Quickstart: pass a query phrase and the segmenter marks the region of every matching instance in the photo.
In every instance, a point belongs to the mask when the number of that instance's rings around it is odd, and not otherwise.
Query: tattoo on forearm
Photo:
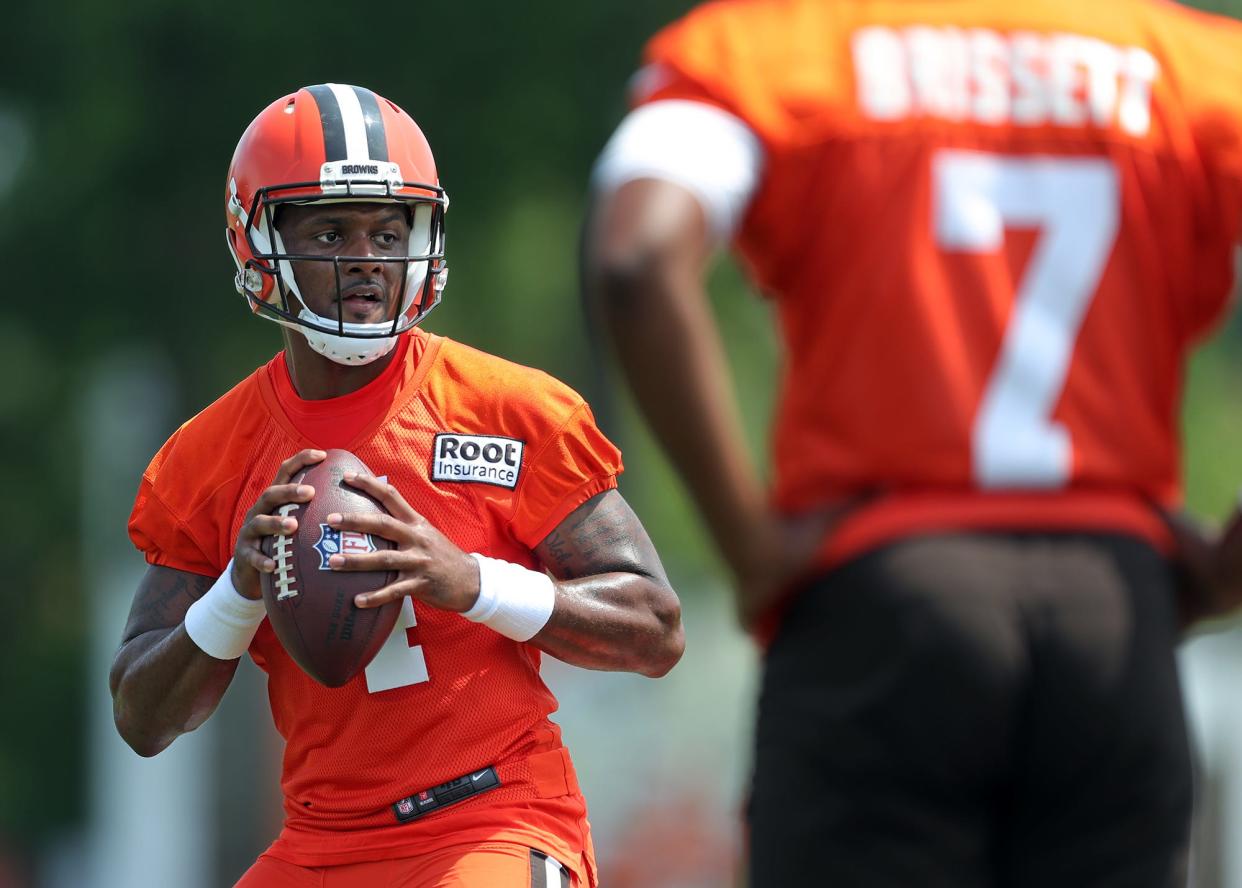
[[[573,539],[574,547],[581,558],[588,562],[594,562],[605,553],[625,551],[629,540],[626,528],[617,523],[605,521],[588,526],[580,524],[574,528],[575,533]]]
[[[172,584],[166,587],[153,589],[150,594],[146,595],[139,604],[139,615],[140,619],[147,618],[157,618],[162,616],[172,601],[187,594],[188,584],[184,578],[178,577]]]
[[[541,556],[560,578],[566,579],[613,571],[634,571],[643,559],[635,549],[635,540],[646,536],[628,508],[606,499],[585,504],[545,539],[541,547]]]
[[[179,574],[166,584],[157,582],[146,585],[135,602],[128,621],[125,637],[130,638],[152,628],[162,627],[177,622],[173,618],[174,612],[178,620],[192,602],[205,595],[215,581],[207,577]]]
[[[554,530],[545,541],[547,549],[558,566],[564,566],[572,556],[568,543],[564,538],[559,530]]]

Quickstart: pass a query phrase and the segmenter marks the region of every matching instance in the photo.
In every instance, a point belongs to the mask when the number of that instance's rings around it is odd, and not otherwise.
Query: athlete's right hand
[[[834,523],[835,516],[832,512],[790,517],[770,513],[754,523],[745,545],[732,550],[731,565],[734,575],[736,616],[743,629],[750,631],[778,605],[796,582],[809,571],[814,559]]]
[[[292,479],[306,467],[321,461],[327,456],[323,450],[304,449],[282,463],[272,484],[259,497],[247,513],[235,545],[231,580],[236,590],[246,598],[257,600],[262,598],[259,573],[272,573],[276,567],[275,561],[262,553],[260,546],[264,537],[277,534],[288,535],[297,530],[296,518],[279,516],[278,509],[289,503],[301,503],[310,501],[316,493],[311,486],[290,483]]]
[[[1175,542],[1174,564],[1177,570],[1177,601],[1180,630],[1186,631],[1201,622],[1229,615],[1242,607],[1242,508],[1236,508],[1223,529],[1198,520],[1187,513],[1166,513],[1165,518]]]
[[[860,507],[874,499],[875,493],[863,492],[801,515],[786,515],[770,512],[753,518],[741,544],[731,549],[729,561],[734,575],[736,615],[742,628],[762,638],[773,628],[782,606],[801,584],[813,576],[820,566],[819,558],[831,536],[843,522]]]

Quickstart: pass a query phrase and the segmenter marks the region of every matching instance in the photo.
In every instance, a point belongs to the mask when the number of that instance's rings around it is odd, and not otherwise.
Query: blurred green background
[[[424,4],[349,7],[319,0],[292,5],[146,0],[112,4],[53,1],[9,7],[0,62],[0,243],[11,280],[0,318],[0,425],[9,507],[0,511],[0,535],[10,554],[3,575],[0,668],[0,861],[30,873],[50,840],[81,825],[88,782],[84,701],[107,681],[88,669],[87,581],[93,568],[80,556],[80,489],[91,442],[79,421],[79,398],[98,359],[129,343],[156,346],[167,354],[177,386],[176,422],[191,415],[280,348],[276,327],[253,319],[231,287],[232,267],[223,244],[224,172],[241,130],[267,102],[304,84],[331,81],[365,84],[400,104],[418,120],[431,141],[452,205],[447,221],[451,284],[426,327],[520,362],[540,366],[584,392],[627,455],[623,490],[646,523],[684,594],[693,596],[723,577],[679,486],[601,364],[583,319],[576,290],[577,235],[590,163],[625,110],[624,89],[645,38],[691,6],[686,0]],[[1239,332],[1231,323],[1195,361],[1186,411],[1188,498],[1202,515],[1223,516],[1242,481]],[[722,261],[714,288],[737,369],[735,380],[760,459],[776,350],[764,306],[749,297],[736,269]],[[1242,0],[1200,4],[1242,17]]]

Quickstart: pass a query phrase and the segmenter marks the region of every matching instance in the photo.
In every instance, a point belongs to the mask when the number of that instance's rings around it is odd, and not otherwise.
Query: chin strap
[[[390,353],[397,344],[398,336],[378,338],[360,338],[331,334],[299,325],[293,328],[301,332],[314,351],[337,363],[348,366],[358,366],[368,364]],[[377,324],[344,324],[347,330],[362,332],[374,332],[391,327],[391,323]],[[332,325],[333,321],[321,317],[304,308],[299,315],[300,319],[322,326]]]

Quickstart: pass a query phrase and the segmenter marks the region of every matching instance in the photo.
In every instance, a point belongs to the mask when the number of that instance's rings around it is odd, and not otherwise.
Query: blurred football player
[[[585,236],[585,288],[602,317],[639,404],[683,477],[736,581],[740,618],[766,641],[749,812],[750,886],[1174,886],[1182,876],[1191,802],[1190,761],[1174,658],[1180,618],[1218,613],[1237,602],[1237,577],[1223,584],[1215,545],[1172,517],[1181,504],[1178,411],[1187,352],[1225,311],[1242,220],[1242,26],[1159,0],[1021,3],[830,0],[726,0],[702,5],[652,39],[633,85],[635,105],[601,154]],[[773,487],[766,491],[748,456],[703,278],[712,252],[729,243],[774,308],[785,353],[773,434]],[[1201,555],[1177,605],[1178,540]]]
[[[135,752],[151,757],[210,717],[246,651],[267,674],[273,718],[284,739],[284,829],[238,884],[245,886],[591,886],[597,884],[586,810],[559,728],[548,719],[557,703],[538,675],[541,652],[584,667],[661,676],[679,660],[683,645],[679,604],[643,527],[615,488],[621,460],[578,395],[548,376],[422,331],[417,325],[438,302],[445,283],[444,215],[448,205],[427,142],[415,122],[395,104],[364,88],[328,83],[301,89],[267,106],[243,133],[227,175],[227,240],[237,266],[236,286],[256,314],[282,324],[285,350],[179,429],[154,458],[142,479],[130,523],[130,536],[151,564],[137,592],[111,676],[116,725]],[[290,659],[265,620],[259,578],[276,566],[259,548],[263,538],[297,529],[280,507],[309,500],[314,491],[290,481],[332,447],[350,449],[381,477],[344,477],[383,504],[393,519],[376,526],[362,516],[329,517],[332,527],[389,537],[396,550],[333,557],[333,570],[395,570],[397,582],[356,600],[362,608],[405,598],[394,634],[364,672],[338,690],[319,686]]]

